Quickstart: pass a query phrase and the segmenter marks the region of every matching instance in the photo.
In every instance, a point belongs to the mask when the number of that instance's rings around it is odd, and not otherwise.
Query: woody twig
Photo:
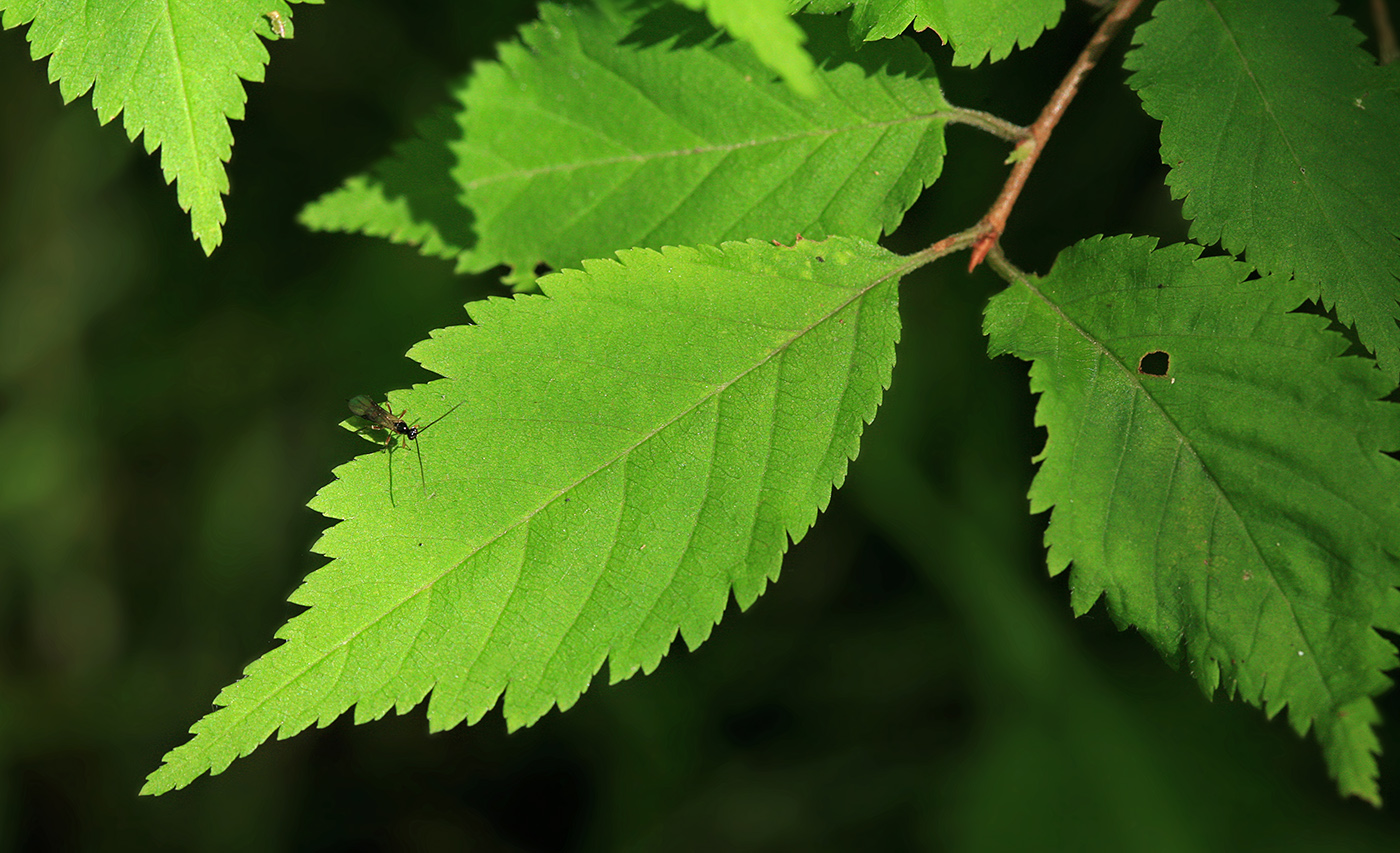
[[[1087,75],[1097,63],[1116,33],[1137,8],[1142,0],[1118,0],[1111,12],[1105,17],[1098,30],[1085,47],[1034,123],[1029,127],[1029,137],[1017,146],[1015,154],[1018,158],[997,199],[977,226],[978,237],[972,246],[969,273],[978,266],[1003,233],[1007,219],[1041,153],[1051,133]]]

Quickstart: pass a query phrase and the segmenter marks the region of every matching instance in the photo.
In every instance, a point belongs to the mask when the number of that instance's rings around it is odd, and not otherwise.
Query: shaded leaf
[[[545,296],[490,299],[470,307],[476,325],[440,330],[412,351],[425,366],[447,377],[393,400],[426,420],[452,412],[419,437],[427,474],[422,484],[409,453],[391,454],[396,492],[391,503],[385,453],[370,453],[341,468],[311,505],[339,522],[316,545],[331,562],[311,575],[291,600],[309,608],[277,633],[284,643],[255,663],[215,701],[221,708],[195,725],[193,740],[169,753],[144,790],[154,794],[187,784],[205,770],[220,771],[278,730],[283,737],[330,722],[354,704],[358,722],[411,708],[431,692],[427,715],[433,730],[479,720],[504,694],[503,713],[510,728],[531,724],[553,706],[571,707],[607,659],[612,682],[655,668],[678,633],[693,648],[706,639],[732,595],[746,609],[776,576],[788,543],[801,538],[838,485],[889,380],[898,328],[896,283],[906,261],[863,241],[836,239],[784,248],[754,242],[699,249],[636,250],[540,281]]]
[[[423,255],[452,259],[460,256],[476,240],[471,230],[472,213],[459,202],[459,189],[450,174],[454,163],[447,146],[461,132],[448,109],[442,109],[420,123],[416,129],[418,135],[397,146],[392,154],[379,162],[367,173],[351,177],[341,187],[304,207],[297,220],[313,230],[359,232],[418,247]]]
[[[873,239],[892,229],[942,168],[944,123],[963,112],[945,103],[926,57],[909,41],[853,51],[836,23],[817,20],[807,32],[823,61],[818,98],[804,99],[773,79],[744,44],[717,37],[700,17],[672,7],[653,8],[639,21],[605,5],[602,11],[542,6],[542,21],[524,29],[524,42],[501,47],[501,64],[481,63],[458,96],[464,104],[455,130],[432,122],[413,143],[303,211],[309,227],[363,231],[423,245],[426,254],[443,254],[458,246],[458,272],[479,272],[504,263],[512,268],[511,283],[528,284],[540,262],[558,269],[623,248],[714,242],[753,237],[784,241],[837,233]],[[465,190],[455,204],[445,201],[446,180]],[[447,179],[439,171],[444,160],[459,161]],[[437,144],[449,144],[448,154],[433,154]]]
[[[671,33],[692,23],[668,16],[675,8],[657,9],[636,33],[633,19],[606,5],[598,11],[542,6],[540,23],[524,29],[523,44],[503,45],[500,64],[480,64],[466,92],[455,176],[476,219],[475,271],[503,262],[525,275],[541,262],[560,269],[623,247],[651,247],[752,238],[782,240],[840,234],[873,239],[896,226],[909,206],[942,169],[944,123],[952,110],[943,99],[927,58],[909,41],[854,55],[839,26],[819,18],[808,36],[814,54],[824,58],[818,99],[803,99],[775,80],[743,44],[710,38],[686,48]]]
[[[1115,620],[1136,626],[1171,658],[1183,651],[1188,668],[1208,693],[1220,686],[1275,715],[1285,706],[1299,734],[1313,727],[1343,792],[1377,800],[1373,697],[1390,686],[1382,671],[1396,665],[1396,649],[1374,630],[1400,631],[1400,464],[1380,451],[1400,448],[1400,425],[1394,404],[1376,402],[1390,386],[1368,358],[1339,358],[1347,343],[1318,316],[1287,313],[1307,297],[1309,289],[1278,274],[1246,282],[1250,267],[1227,258],[1196,259],[1201,249],[1183,244],[1153,251],[1154,239],[1092,239],[1065,251],[1045,279],[1027,278],[994,297],[985,316],[991,351],[1030,359],[1032,390],[1041,394],[1036,420],[1050,431],[1031,493],[1032,511],[1054,510],[1046,536],[1052,575],[1072,564],[1071,589],[1074,611],[1082,615],[1102,596]]]
[[[128,138],[143,135],[147,153],[161,147],[161,169],[168,182],[176,182],[178,205],[190,214],[193,232],[207,255],[219,244],[225,215],[221,196],[229,189],[224,165],[230,157],[233,137],[227,120],[242,118],[245,95],[240,79],[261,82],[268,54],[258,35],[269,38],[291,37],[291,8],[281,0],[231,0],[215,3],[186,0],[135,3],[107,0],[60,4],[33,0],[8,0],[2,4],[4,29],[27,23],[33,58],[49,56],[48,79],[58,81],[65,104],[91,91],[99,120],[103,125],[121,113]],[[267,12],[277,11],[285,36],[277,36]]]
[[[904,212],[942,169],[944,121],[959,112],[944,102],[926,57],[910,42],[892,42],[854,55],[838,24],[820,19],[808,35],[824,60],[817,99],[800,98],[770,74],[745,45],[684,29],[704,20],[682,9],[662,8],[647,15],[644,26],[616,11],[543,6],[541,22],[524,29],[524,43],[503,46],[501,63],[479,64],[464,94],[453,172],[478,239],[459,256],[458,269],[478,272],[505,262],[515,270],[515,281],[528,282],[539,263],[562,269],[621,248],[716,242],[753,237],[791,242],[798,234],[812,238],[834,233],[873,239],[897,226]],[[344,201],[322,200],[316,207],[336,211],[335,227],[373,227],[377,178],[349,184]],[[409,215],[388,211],[384,221],[406,224],[433,205],[408,194]],[[460,230],[460,223],[429,222],[441,235]]]
[[[790,6],[826,14],[854,7],[850,27],[857,38],[871,41],[895,37],[911,27],[918,30],[931,29],[954,48],[954,65],[976,66],[986,59],[995,62],[1008,56],[1013,49],[1031,47],[1043,31],[1056,25],[1064,9],[1064,0],[811,0],[790,0]]]
[[[1336,5],[1325,0],[1279,3],[1268,0],[1165,0],[1154,8],[1154,19],[1138,28],[1135,40],[1141,44],[1125,60],[1147,112],[1162,121],[1162,160],[1172,169],[1168,179],[1173,195],[1183,199],[1193,238],[1241,254],[1262,271],[1290,274],[1303,278],[1344,323],[1352,324],[1392,379],[1400,376],[1400,240],[1400,97],[1390,76],[1358,47],[1362,37],[1345,18],[1329,14]]]

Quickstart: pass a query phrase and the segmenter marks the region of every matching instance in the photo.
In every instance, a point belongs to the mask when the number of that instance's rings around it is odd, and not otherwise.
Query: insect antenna
[[[424,431],[431,427],[438,422],[444,419],[462,405],[465,400],[455,405],[426,425],[422,427],[415,427],[415,435]]]

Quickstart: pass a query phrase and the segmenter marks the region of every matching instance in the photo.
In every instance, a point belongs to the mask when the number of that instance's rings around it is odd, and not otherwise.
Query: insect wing
[[[348,401],[349,410],[355,415],[376,425],[380,428],[390,428],[394,420],[389,413],[367,396],[359,395]]]

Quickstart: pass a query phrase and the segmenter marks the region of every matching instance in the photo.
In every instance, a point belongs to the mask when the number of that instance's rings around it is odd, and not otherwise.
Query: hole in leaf
[[[1154,351],[1146,354],[1140,359],[1138,367],[1139,374],[1162,377],[1167,376],[1170,366],[1170,357],[1168,353],[1161,351]]]

